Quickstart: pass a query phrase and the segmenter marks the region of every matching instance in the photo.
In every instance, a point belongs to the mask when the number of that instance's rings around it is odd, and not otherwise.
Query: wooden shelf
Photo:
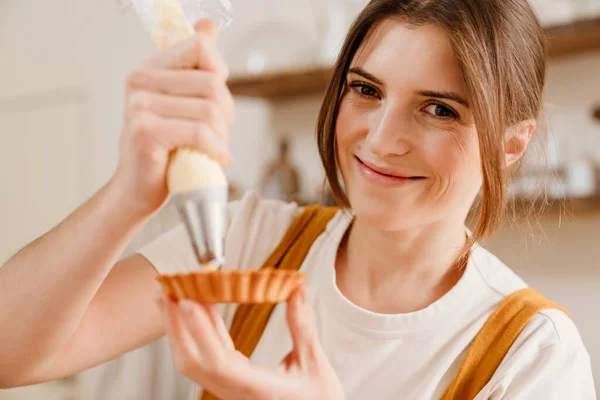
[[[509,198],[506,210],[506,215],[507,219],[516,218],[517,220],[530,215],[533,219],[539,216],[555,218],[576,219],[580,216],[594,214],[600,215],[600,166],[594,168],[596,192],[588,197],[580,197],[552,198],[544,199],[542,195],[538,198],[529,198],[521,196],[513,197]],[[557,178],[566,183],[566,170],[560,169],[549,171],[544,169],[536,170],[528,169],[523,171],[514,179],[535,177],[541,179],[537,184],[540,190],[543,182],[550,184],[550,178]]]
[[[527,210],[533,209],[533,215],[534,219],[537,215],[544,216],[564,216],[566,219],[577,218],[582,215],[587,215],[593,213],[600,214],[600,194],[587,198],[576,198],[554,199],[549,199],[547,204],[542,206],[541,204],[532,203],[531,200],[516,198],[510,199],[508,204],[506,216],[510,219],[513,216],[519,218],[527,214]]]
[[[324,92],[329,80],[331,70],[327,67],[315,67],[315,68],[304,70],[291,71],[235,77],[229,80],[228,85],[233,95],[240,96],[254,97],[273,98],[315,94]]]
[[[549,27],[545,29],[546,35],[548,39],[548,44],[549,50],[548,55],[551,59],[600,49],[600,17],[578,21],[569,24]]]
[[[586,198],[549,199],[547,203],[543,204],[539,201],[523,198],[509,198],[503,218],[503,223],[529,223],[540,220],[575,221],[593,216],[600,216],[600,195],[596,195],[592,197]],[[478,216],[478,209],[475,207],[470,210],[467,220],[472,224]]]
[[[307,95],[323,93],[329,80],[331,71],[329,67],[316,67],[311,69],[285,71],[274,73],[232,77],[228,83],[231,92],[237,96],[256,97],[274,99],[285,97]],[[596,50],[600,50],[600,17],[592,19],[580,21],[565,25],[552,26],[545,29],[549,45],[548,55],[550,59]]]

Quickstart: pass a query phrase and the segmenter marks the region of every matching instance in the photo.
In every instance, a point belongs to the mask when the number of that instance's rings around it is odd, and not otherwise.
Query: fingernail
[[[183,299],[179,301],[179,306],[182,312],[187,315],[191,315],[193,313],[194,309],[194,304],[192,301]]]
[[[302,303],[305,304],[307,303],[308,295],[308,288],[304,285],[302,285],[300,290],[301,300]]]

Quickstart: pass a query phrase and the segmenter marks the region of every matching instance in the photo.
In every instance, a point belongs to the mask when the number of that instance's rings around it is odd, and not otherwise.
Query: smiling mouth
[[[424,179],[426,177],[420,176],[407,176],[395,173],[388,170],[382,169],[377,167],[373,165],[362,161],[358,156],[354,156],[356,160],[362,167],[367,169],[373,173],[386,178],[403,181],[416,180]]]

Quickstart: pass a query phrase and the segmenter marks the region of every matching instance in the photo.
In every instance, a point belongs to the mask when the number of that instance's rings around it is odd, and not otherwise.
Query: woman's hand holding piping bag
[[[203,19],[196,24],[194,34],[166,49],[147,61],[128,77],[127,85],[125,121],[120,147],[120,159],[118,168],[113,179],[128,191],[131,200],[136,202],[141,211],[153,213],[167,200],[169,192],[186,190],[191,182],[195,185],[211,179],[219,178],[220,168],[213,160],[223,165],[229,164],[232,158],[228,146],[228,131],[234,119],[234,102],[226,83],[228,75],[227,66],[218,51],[216,42],[217,28],[211,20]],[[176,149],[194,149],[209,156],[215,173],[193,174],[187,177],[177,174],[183,179],[167,178],[169,163]],[[186,163],[194,158],[181,151],[182,159],[173,161]]]

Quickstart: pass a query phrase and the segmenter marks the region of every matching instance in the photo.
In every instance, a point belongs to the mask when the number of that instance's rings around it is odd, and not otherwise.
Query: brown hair
[[[508,178],[504,160],[504,138],[506,129],[522,121],[539,118],[542,106],[542,95],[545,78],[545,50],[544,33],[538,20],[526,0],[372,0],[356,18],[351,27],[335,64],[319,115],[317,129],[319,151],[333,195],[340,206],[349,207],[349,202],[341,186],[336,159],[335,125],[341,100],[346,88],[346,74],[355,55],[367,35],[376,24],[387,18],[400,18],[413,25],[436,24],[444,28],[448,33],[467,88],[478,134],[483,178],[477,221],[469,244],[489,237],[497,227],[504,213]]]

